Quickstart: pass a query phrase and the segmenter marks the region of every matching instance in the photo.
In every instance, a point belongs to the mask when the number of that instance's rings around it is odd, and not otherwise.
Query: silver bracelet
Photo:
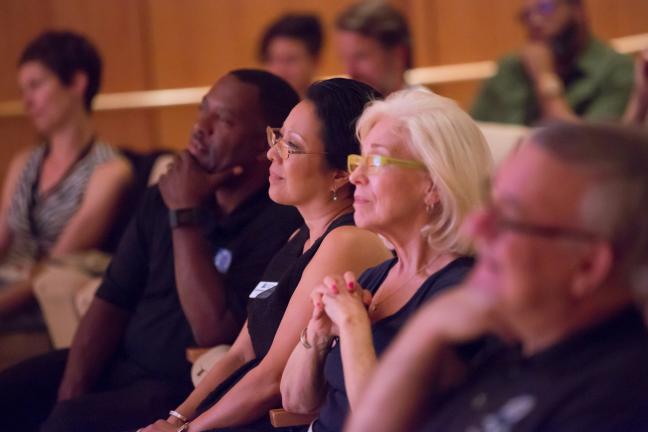
[[[308,342],[306,333],[307,331],[307,327],[304,327],[300,334],[300,341],[304,348],[308,349],[312,348],[312,345]]]
[[[178,419],[184,423],[187,423],[189,420],[185,416],[174,410],[170,410],[172,411],[169,411],[169,415],[174,417]]]

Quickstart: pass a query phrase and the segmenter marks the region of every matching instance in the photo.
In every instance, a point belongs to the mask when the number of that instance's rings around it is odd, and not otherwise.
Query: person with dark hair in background
[[[99,140],[91,116],[92,102],[101,84],[101,58],[91,42],[79,34],[65,31],[50,31],[42,34],[28,44],[18,60],[18,79],[26,112],[42,141],[40,145],[22,151],[12,159],[4,184],[0,210],[0,342],[16,361],[18,346],[8,347],[2,340],[29,330],[44,330],[42,317],[34,301],[32,283],[39,262],[45,259],[99,247],[106,238],[132,180],[132,171],[129,164],[115,149]]]
[[[437,296],[412,319],[385,355],[347,429],[359,432],[416,431],[453,432],[479,431],[542,432],[552,431],[637,432],[648,430],[648,332],[636,300],[646,295],[648,252],[648,136],[645,131],[608,125],[563,123],[550,125],[534,132],[501,164],[491,187],[485,190],[483,207],[470,216],[465,229],[475,241],[478,257],[475,267],[462,286]],[[486,335],[499,335],[501,340],[486,344],[469,360],[458,356],[460,346]]]
[[[520,19],[528,34],[528,41],[519,53],[506,56],[499,61],[496,75],[485,82],[476,99],[471,113],[475,119],[480,121],[532,125],[538,122],[552,120],[575,121],[581,118],[592,120],[617,119],[622,116],[632,90],[632,61],[630,57],[618,53],[592,35],[589,28],[583,0],[523,0],[524,6],[520,13]]]
[[[187,150],[179,154],[157,186],[149,188],[125,233],[88,310],[81,322],[70,349],[58,351],[26,361],[0,374],[0,404],[13,413],[0,419],[0,430],[83,431],[123,431],[154,420],[166,414],[165,407],[179,403],[191,389],[190,366],[185,357],[187,347],[231,343],[246,318],[245,307],[250,290],[271,258],[301,222],[298,213],[291,207],[277,205],[268,198],[266,148],[266,125],[280,126],[299,98],[289,84],[269,72],[258,70],[235,70],[220,78],[203,98]]]
[[[335,22],[336,33],[335,37],[337,50],[348,75],[352,78],[369,84],[386,96],[393,92],[407,87],[404,76],[405,71],[413,66],[412,62],[412,44],[407,20],[398,10],[383,0],[364,0],[349,7],[338,15]]]
[[[218,361],[186,400],[171,412],[168,420],[160,420],[144,429],[145,432],[169,432],[179,430],[194,432],[210,430],[272,430],[268,420],[268,410],[281,405],[279,383],[287,360],[311,314],[310,292],[329,272],[361,271],[386,259],[391,255],[376,234],[353,226],[353,187],[348,180],[346,161],[348,154],[359,152],[359,145],[355,133],[355,122],[368,102],[379,97],[375,90],[365,84],[349,79],[336,78],[315,83],[307,91],[306,98],[293,109],[280,129],[268,129],[270,169],[270,197],[277,202],[296,206],[306,222],[273,259],[266,269],[261,280],[251,294],[248,309],[248,320],[231,349]]]
[[[308,14],[288,14],[282,16],[270,24],[263,34],[260,42],[258,56],[266,69],[286,80],[299,94],[303,98],[308,87],[313,81],[319,63],[323,37],[323,30],[319,19],[316,15]]]

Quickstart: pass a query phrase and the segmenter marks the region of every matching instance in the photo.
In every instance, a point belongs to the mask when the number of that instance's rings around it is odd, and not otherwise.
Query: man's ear
[[[611,275],[614,263],[614,259],[612,249],[608,243],[600,241],[590,246],[590,251],[584,255],[579,263],[574,276],[573,275],[572,292],[577,298],[581,298],[590,294],[600,287]]]
[[[392,51],[399,61],[402,66],[403,69],[407,69],[407,62],[409,50],[406,46],[401,44],[396,46],[392,48]]]
[[[76,71],[72,79],[71,83],[69,87],[82,99],[84,98],[85,92],[88,86],[88,77],[86,73],[80,71]]]

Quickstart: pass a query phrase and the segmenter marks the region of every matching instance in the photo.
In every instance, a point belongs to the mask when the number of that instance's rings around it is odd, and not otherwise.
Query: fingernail
[[[338,290],[336,283],[335,285],[334,283],[331,287],[332,291],[337,292]]]
[[[348,282],[348,287],[350,291],[351,289],[351,292],[354,288],[354,282]]]

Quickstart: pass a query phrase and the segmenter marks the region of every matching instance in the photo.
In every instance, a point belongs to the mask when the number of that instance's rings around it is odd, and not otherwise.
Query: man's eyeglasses
[[[483,203],[482,207],[488,219],[489,227],[497,234],[508,231],[524,235],[546,238],[561,239],[568,239],[580,241],[595,241],[604,239],[602,235],[589,231],[576,228],[561,227],[521,221],[504,215],[502,212],[492,200],[489,187],[484,189],[483,196]]]
[[[347,166],[349,174],[353,173],[360,166],[366,168],[368,173],[371,174],[375,173],[380,168],[390,165],[396,165],[404,168],[425,170],[426,168],[422,162],[411,160],[398,159],[379,155],[369,155],[363,156],[355,154],[350,154],[347,158]]]
[[[275,149],[279,157],[283,160],[287,160],[290,156],[295,154],[304,155],[324,155],[328,153],[324,152],[307,152],[300,149],[297,144],[286,139],[279,128],[273,128],[269,126],[266,129],[268,143],[270,147]]]
[[[529,21],[533,15],[538,15],[542,17],[549,17],[556,11],[557,7],[558,0],[540,0],[536,5],[528,7],[521,9],[518,15],[519,20],[524,23],[529,22]]]

